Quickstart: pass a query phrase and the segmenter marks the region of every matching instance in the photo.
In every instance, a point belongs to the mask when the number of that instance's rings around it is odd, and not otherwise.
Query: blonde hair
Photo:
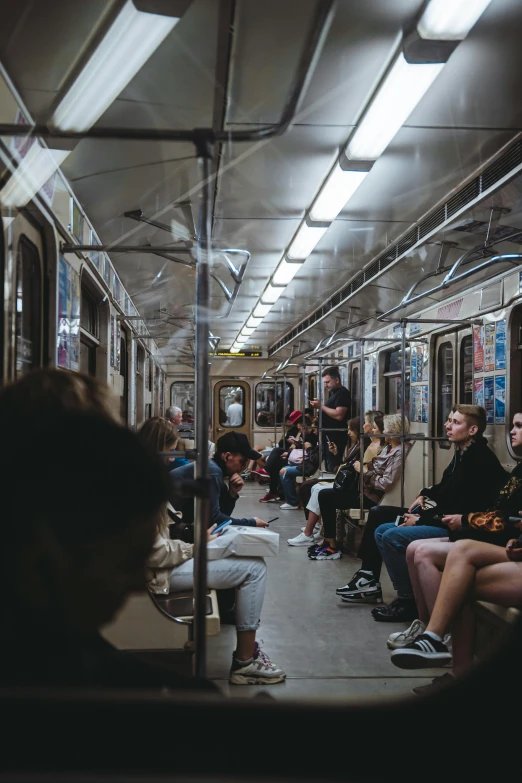
[[[389,414],[384,416],[384,433],[387,435],[402,435],[402,418],[401,414]],[[405,416],[404,425],[404,434],[408,434],[410,431],[410,424],[408,418]]]

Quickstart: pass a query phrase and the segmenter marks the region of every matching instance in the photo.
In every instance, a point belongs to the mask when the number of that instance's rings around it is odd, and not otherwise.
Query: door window
[[[284,382],[276,382],[276,384],[267,382],[257,384],[255,393],[256,405],[255,419],[256,423],[259,427],[274,427],[275,423],[279,424],[283,424],[283,415],[285,419],[294,408],[294,390],[292,384],[286,383],[286,400],[283,402],[284,388]],[[308,398],[313,399],[313,395]]]
[[[447,420],[453,404],[453,391],[454,357],[452,343],[448,341],[440,345],[438,356],[438,377],[437,400],[437,436],[444,436],[445,432],[444,425]]]
[[[41,273],[40,260],[37,248],[25,237],[21,237],[18,250],[16,288],[16,367],[15,372],[17,379],[40,365],[41,341]]]
[[[460,349],[460,390],[459,401],[463,404],[473,404],[473,339],[471,334],[462,339]]]
[[[220,426],[234,429],[245,425],[245,410],[244,389],[239,386],[222,386],[219,390],[219,422]]]

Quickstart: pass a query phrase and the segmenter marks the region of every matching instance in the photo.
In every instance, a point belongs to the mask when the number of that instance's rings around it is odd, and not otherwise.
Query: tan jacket
[[[168,538],[168,528],[164,535],[158,534],[146,562],[146,578],[148,589],[153,593],[168,594],[170,589],[170,576],[174,568],[193,558],[193,545],[181,541]]]
[[[394,484],[400,474],[402,462],[402,450],[400,444],[391,450],[389,446],[382,450],[379,455],[372,460],[369,465],[367,471],[364,475],[364,493],[369,499],[378,504],[383,496]],[[406,443],[406,454],[407,454],[412,443]]]

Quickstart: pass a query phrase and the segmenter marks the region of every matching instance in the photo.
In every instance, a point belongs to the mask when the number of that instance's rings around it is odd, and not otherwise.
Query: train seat
[[[193,618],[192,610],[193,592],[165,595],[152,595],[147,591],[132,594],[112,622],[106,625],[102,630],[103,637],[119,650],[182,650],[190,639],[190,628],[188,624]],[[220,618],[216,590],[210,590],[207,596],[206,619],[206,632],[208,636],[218,635],[220,631]],[[175,620],[185,621],[180,623]]]
[[[479,600],[475,602],[476,629],[475,646],[475,654],[478,659],[482,659],[493,652],[506,641],[512,631],[515,624],[520,618],[521,610],[515,607],[505,607]]]

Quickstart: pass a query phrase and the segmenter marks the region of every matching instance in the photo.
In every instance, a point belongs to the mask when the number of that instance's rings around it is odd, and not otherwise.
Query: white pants
[[[320,491],[327,488],[330,488],[334,485],[330,482],[326,482],[324,483],[317,483],[312,487],[310,499],[306,507],[308,511],[312,512],[319,516],[321,515],[321,513],[318,499],[318,495]]]

